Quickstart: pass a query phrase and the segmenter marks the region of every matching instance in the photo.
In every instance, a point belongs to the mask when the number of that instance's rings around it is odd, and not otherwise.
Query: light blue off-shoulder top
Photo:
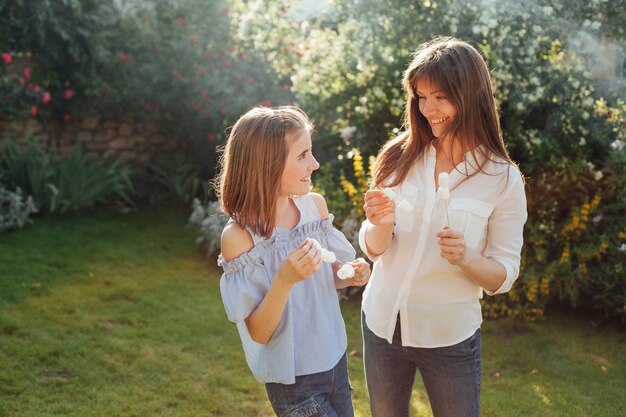
[[[255,245],[251,250],[227,262],[220,253],[217,264],[224,270],[220,283],[222,300],[229,320],[236,323],[248,365],[255,377],[262,382],[293,384],[296,376],[322,372],[332,369],[346,352],[347,340],[344,321],[341,314],[331,265],[325,262],[314,275],[294,285],[279,325],[272,338],[265,346],[252,340],[244,321],[261,302],[268,290],[282,262],[307,238],[315,238],[325,248],[336,253],[338,260],[345,262],[355,260],[355,250],[342,233],[333,227],[333,215],[326,219],[321,219],[317,206],[310,195],[293,197],[293,201],[300,212],[300,220],[297,226],[291,230],[276,228],[269,240],[251,233]]]

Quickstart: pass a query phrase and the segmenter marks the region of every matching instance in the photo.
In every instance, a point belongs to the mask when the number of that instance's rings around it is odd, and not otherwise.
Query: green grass
[[[263,387],[248,372],[234,324],[227,322],[219,294],[219,269],[193,244],[195,235],[184,228],[189,210],[166,208],[130,215],[104,213],[37,220],[37,224],[14,234],[0,236],[0,416],[272,416]],[[608,417],[621,415],[626,407],[626,333],[610,327],[594,327],[588,318],[560,312],[541,323],[520,326],[508,320],[486,322],[483,327],[483,416],[587,416]],[[362,366],[358,299],[342,303],[349,339],[349,365],[357,417],[370,416]],[[431,416],[427,398],[419,380],[413,394],[413,416]]]

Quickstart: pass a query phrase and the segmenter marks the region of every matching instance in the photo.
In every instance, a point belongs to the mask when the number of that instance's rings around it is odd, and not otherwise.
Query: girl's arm
[[[355,275],[351,278],[343,280],[337,277],[337,272],[341,267],[341,265],[335,264],[332,266],[334,278],[335,286],[336,289],[340,289],[345,288],[351,286],[363,286],[368,283],[371,272],[370,264],[362,258],[357,258],[356,260],[346,263],[353,266],[355,270]]]
[[[395,221],[395,217],[392,200],[385,196],[381,190],[368,190],[365,195],[364,211],[367,218],[370,223],[365,231],[365,236],[366,252],[372,256],[378,256],[385,252],[391,244],[393,236],[393,228]]]
[[[282,264],[276,274],[268,291],[261,302],[245,320],[251,338],[258,343],[267,344],[271,339],[280,321],[292,288],[294,284],[309,277],[318,270],[322,262],[320,254],[310,240],[306,239],[299,247],[292,252]],[[254,245],[252,239],[247,231],[234,223],[224,229],[222,236],[222,256],[229,261],[250,250]]]

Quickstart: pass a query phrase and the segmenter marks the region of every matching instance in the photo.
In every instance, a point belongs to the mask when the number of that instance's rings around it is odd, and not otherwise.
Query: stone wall
[[[54,145],[64,154],[70,152],[78,141],[82,142],[83,153],[90,158],[119,158],[125,161],[154,161],[170,155],[178,149],[176,141],[167,137],[154,127],[142,122],[135,121],[131,118],[117,121],[106,120],[99,116],[94,115],[59,125],[51,125],[42,123],[35,119],[31,119],[23,121],[0,119],[0,144],[4,139],[5,133],[21,144],[25,144],[30,136],[34,137],[40,144],[48,146]]]

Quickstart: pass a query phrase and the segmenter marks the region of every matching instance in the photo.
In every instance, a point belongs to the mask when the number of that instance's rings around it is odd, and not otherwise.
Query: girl
[[[324,198],[318,194],[310,193],[311,173],[320,167],[313,155],[310,134],[313,127],[303,112],[295,107],[264,108],[259,106],[244,114],[233,127],[220,162],[221,172],[218,181],[222,209],[232,218],[223,230],[218,264],[225,270],[221,280],[221,295],[229,319],[237,324],[247,362],[256,378],[265,383],[267,395],[277,416],[354,416],[347,370],[347,340],[336,289],[351,285],[362,286],[368,281],[370,272],[368,263],[361,258],[354,260],[355,250],[338,230],[334,229]],[[355,267],[355,277],[340,281],[337,276],[338,264],[322,263],[319,245],[335,254],[337,259]]]
[[[479,417],[481,358],[480,326],[482,321],[480,302],[483,291],[490,295],[507,292],[518,277],[524,225],[527,217],[523,177],[503,145],[489,71],[480,54],[467,43],[451,38],[439,38],[422,46],[405,73],[403,83],[407,98],[405,132],[387,143],[380,151],[373,174],[372,189],[366,193],[364,208],[367,219],[362,225],[359,236],[361,248],[374,263],[371,281],[363,295],[362,309],[365,371],[373,417],[409,417],[410,397],[416,371],[421,372],[434,417]],[[382,190],[391,186],[397,202],[406,200],[412,209],[396,210],[393,202]],[[439,186],[447,190],[436,198]]]

